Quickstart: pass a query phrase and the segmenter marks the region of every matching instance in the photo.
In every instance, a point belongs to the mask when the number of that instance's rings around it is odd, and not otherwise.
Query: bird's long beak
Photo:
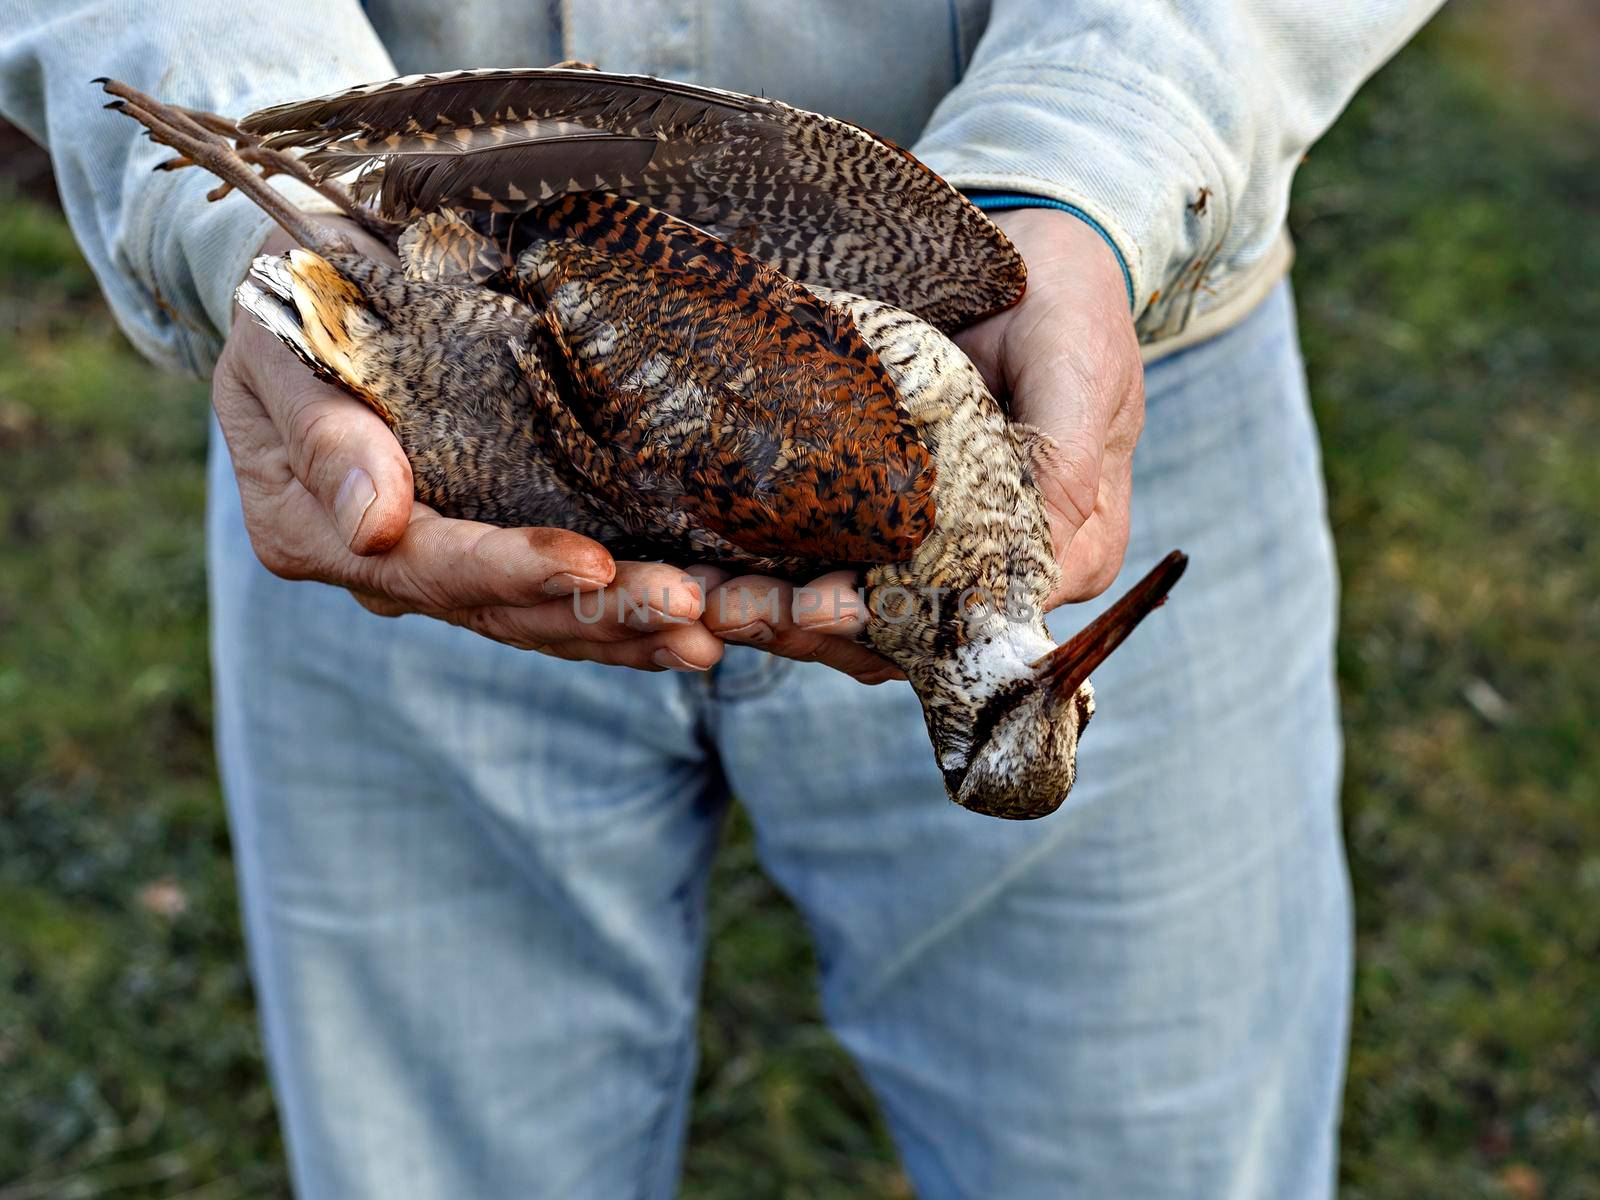
[[[1035,663],[1041,681],[1047,683],[1056,696],[1065,699],[1073,695],[1094,670],[1110,655],[1148,614],[1163,603],[1171,589],[1184,572],[1188,559],[1183,552],[1173,551],[1108,609],[1080,632]]]

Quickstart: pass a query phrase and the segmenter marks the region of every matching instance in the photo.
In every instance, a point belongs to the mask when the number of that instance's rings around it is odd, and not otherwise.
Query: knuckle
[[[818,634],[789,639],[785,642],[780,642],[779,654],[802,663],[826,663],[830,657],[831,648]]]
[[[475,633],[498,640],[504,640],[508,632],[496,615],[485,609],[469,609],[452,616],[452,620]]]
[[[436,580],[432,579],[412,565],[404,562],[388,564],[383,590],[397,597],[402,597],[421,611],[438,612],[451,608],[450,598]],[[375,569],[381,560],[363,559],[363,563],[372,563]]]
[[[592,656],[581,645],[566,641],[556,640],[528,646],[529,651],[565,661],[592,661]]]
[[[1081,468],[1070,468],[1052,478],[1046,494],[1048,504],[1056,509],[1064,520],[1074,529],[1081,529],[1094,514],[1098,497],[1098,480],[1089,478],[1088,473]]]
[[[455,526],[444,526],[449,545],[459,546],[462,562],[467,566],[466,575],[497,595],[509,600],[520,594],[516,584],[521,582],[526,566],[517,551],[516,542],[499,529]]]
[[[715,628],[735,629],[761,619],[775,629],[784,625],[792,610],[787,588],[761,576],[741,576],[724,583],[704,605],[704,619]]]
[[[323,403],[309,403],[297,409],[290,421],[289,441],[299,476],[308,487],[327,470],[328,462],[338,451],[344,439],[334,419],[337,411],[333,406]]]
[[[504,620],[501,614],[492,609],[474,608],[451,612],[446,620],[483,637],[520,648],[530,648],[531,644]]]

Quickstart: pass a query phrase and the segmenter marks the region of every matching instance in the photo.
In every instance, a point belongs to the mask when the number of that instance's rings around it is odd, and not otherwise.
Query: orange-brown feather
[[[934,462],[902,409],[894,383],[846,315],[747,255],[658,211],[613,197],[574,197],[541,210],[541,228],[548,239],[518,260],[517,281],[531,302],[548,310],[575,415],[616,460],[617,506],[653,505],[685,508],[709,531],[751,554],[815,559],[819,563],[899,562],[912,554],[934,525]]]

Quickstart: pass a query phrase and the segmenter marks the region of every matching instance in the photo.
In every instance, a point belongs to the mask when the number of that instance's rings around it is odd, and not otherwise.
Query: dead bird
[[[860,127],[763,98],[567,64],[549,69],[468,71],[391,80],[230,119],[165,105],[124,85],[103,80],[113,104],[178,153],[163,169],[200,165],[255,201],[301,245],[287,255],[258,258],[237,299],[321,376],[347,389],[384,417],[412,462],[418,498],[444,513],[507,525],[556,525],[589,535],[621,556],[719,562],[799,578],[846,566],[862,572],[868,617],[862,640],[904,670],[920,700],[950,798],[980,813],[1023,819],[1055,811],[1075,781],[1078,738],[1095,710],[1089,674],[1171,590],[1187,560],[1175,551],[1088,628],[1058,648],[1044,628],[1044,604],[1060,579],[1036,477],[1055,448],[1044,433],[1010,419],[948,333],[1021,299],[1026,277],[1021,257],[987,217],[913,156]],[[281,172],[312,186],[397,252],[400,268],[369,258],[263,181]]]

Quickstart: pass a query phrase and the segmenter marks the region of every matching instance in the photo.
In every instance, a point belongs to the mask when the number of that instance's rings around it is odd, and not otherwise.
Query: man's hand
[[[1029,269],[1028,288],[1021,303],[960,333],[956,339],[1016,420],[1036,426],[1056,440],[1056,450],[1037,472],[1063,577],[1048,606],[1092,598],[1111,584],[1120,568],[1128,539],[1132,453],[1144,420],[1143,369],[1120,266],[1107,244],[1081,220],[1063,211],[1040,208],[1004,212],[995,218],[1020,251]],[[859,608],[840,596],[841,578],[829,575],[802,593],[808,601],[784,610],[777,619],[743,620],[753,598],[766,600],[777,581],[747,576],[724,583],[707,597],[705,625],[726,640],[758,645],[782,656],[825,662],[870,683],[899,675],[880,658],[849,639],[863,628]]]
[[[501,529],[475,522],[447,519],[414,500],[411,470],[399,444],[377,414],[349,395],[316,379],[285,346],[247,315],[238,313],[214,376],[213,400],[239,482],[246,524],[257,555],[269,570],[283,578],[317,580],[345,587],[369,610],[389,617],[411,612],[437,617],[505,643],[562,657],[654,669],[704,670],[720,660],[723,644],[700,622],[705,586],[694,574],[661,564],[615,562],[603,547],[584,536],[553,528]],[[367,254],[382,255],[387,250],[345,225]],[[280,253],[291,244],[277,233],[264,244],[262,253]],[[602,593],[581,598],[581,620],[573,593]]]
[[[1093,598],[1111,585],[1120,569],[1128,540],[1132,452],[1143,427],[1144,399],[1142,362],[1119,263],[1109,246],[1083,221],[1058,209],[1034,208],[996,214],[996,220],[1021,253],[1028,268],[1028,288],[1021,303],[959,333],[956,340],[1015,419],[1041,429],[1055,440],[1058,449],[1037,476],[1047,509],[1062,580],[1047,607]]]

